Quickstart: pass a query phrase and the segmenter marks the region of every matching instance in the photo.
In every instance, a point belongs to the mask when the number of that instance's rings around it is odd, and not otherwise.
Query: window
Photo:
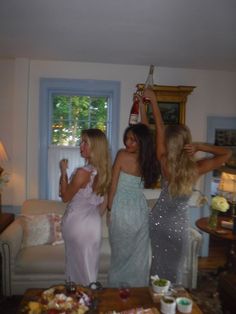
[[[64,146],[78,146],[79,141],[82,129],[94,128],[98,128],[105,132],[107,128],[108,107],[109,99],[108,97],[100,96],[96,97],[84,96],[79,96],[75,95],[71,96],[57,95],[52,95],[52,112],[50,122],[50,135],[51,133],[50,143],[51,145]]]
[[[69,158],[69,165],[68,174],[70,175],[75,168],[84,164],[84,160],[80,157],[79,146],[79,142],[81,130],[87,128],[99,128],[106,133],[109,141],[113,158],[118,148],[118,128],[120,83],[112,81],[47,79],[41,79],[40,86],[40,172],[39,194],[41,198],[50,199],[58,199],[59,161],[63,158]]]

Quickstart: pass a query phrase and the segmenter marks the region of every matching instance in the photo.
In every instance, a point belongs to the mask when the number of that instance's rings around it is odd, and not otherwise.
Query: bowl
[[[165,296],[161,298],[160,303],[161,313],[166,314],[175,314],[176,312],[176,301],[174,297],[169,296]]]
[[[176,299],[177,308],[180,313],[191,313],[192,309],[192,300],[186,297],[180,297]]]
[[[154,292],[159,294],[163,294],[168,292],[170,285],[170,281],[166,279],[162,278],[163,279],[156,279],[152,281],[152,287]]]

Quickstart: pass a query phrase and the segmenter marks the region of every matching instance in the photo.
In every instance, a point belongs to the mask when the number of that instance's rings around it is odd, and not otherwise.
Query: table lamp
[[[221,173],[220,182],[218,186],[219,193],[227,199],[231,206],[231,209],[233,221],[233,232],[236,233],[236,169],[232,168],[229,168],[225,167]]]
[[[0,162],[5,161],[9,160],[8,159],[8,157],[5,149],[1,141],[0,142]],[[1,193],[1,185],[0,187],[0,215],[2,211]],[[4,171],[4,170],[1,166],[0,164],[0,180],[2,175]]]

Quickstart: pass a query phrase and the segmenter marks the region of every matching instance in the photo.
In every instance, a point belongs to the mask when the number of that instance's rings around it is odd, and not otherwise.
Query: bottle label
[[[138,122],[138,115],[136,114],[132,114],[130,115],[129,124],[134,125],[132,124],[137,124]]]

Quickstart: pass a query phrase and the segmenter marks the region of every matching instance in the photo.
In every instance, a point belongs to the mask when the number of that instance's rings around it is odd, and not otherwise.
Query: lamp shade
[[[8,157],[5,149],[1,141],[0,142],[0,161],[7,161],[8,159]]]
[[[218,188],[219,191],[225,193],[226,198],[230,201],[236,201],[236,174],[232,173],[224,172],[221,173],[220,182]]]

